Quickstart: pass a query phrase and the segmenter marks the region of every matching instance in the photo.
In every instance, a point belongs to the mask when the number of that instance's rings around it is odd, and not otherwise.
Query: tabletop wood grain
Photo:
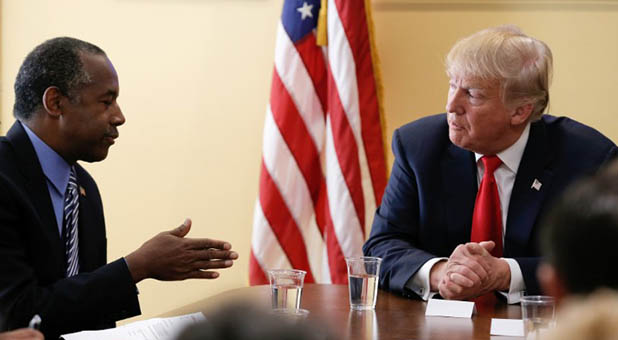
[[[426,302],[402,297],[386,291],[379,291],[378,298],[375,311],[350,311],[347,285],[306,284],[303,289],[301,307],[310,311],[309,318],[326,325],[341,339],[436,339],[471,340],[500,339],[494,336],[490,337],[491,318],[521,319],[521,310],[519,305],[507,305],[503,302],[499,301],[489,305],[477,305],[477,311],[471,319],[436,317],[425,317]],[[253,303],[266,307],[270,306],[270,287],[265,285],[230,290],[169,312],[164,316],[179,315],[201,311],[207,316],[215,314],[223,305],[235,302]]]

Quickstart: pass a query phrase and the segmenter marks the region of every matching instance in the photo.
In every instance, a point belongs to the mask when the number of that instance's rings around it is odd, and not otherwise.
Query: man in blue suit
[[[478,32],[456,43],[447,56],[446,71],[450,78],[446,113],[423,118],[395,130],[392,146],[395,158],[391,176],[380,206],[376,212],[370,237],[363,248],[365,255],[382,257],[383,261],[380,276],[380,287],[409,296],[417,295],[425,300],[438,293],[445,299],[469,299],[498,291],[510,303],[518,302],[520,293],[535,294],[540,292],[536,274],[540,256],[538,247],[539,219],[547,205],[560,194],[566,186],[581,175],[595,171],[617,154],[616,145],[594,129],[564,117],[559,118],[543,114],[549,102],[549,87],[552,65],[552,53],[546,44],[524,34],[515,26],[503,26]]]

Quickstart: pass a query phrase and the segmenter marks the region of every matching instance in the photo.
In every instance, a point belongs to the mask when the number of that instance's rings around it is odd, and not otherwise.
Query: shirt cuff
[[[519,303],[522,295],[525,290],[525,283],[523,279],[523,275],[521,271],[520,267],[517,261],[511,258],[501,258],[508,263],[510,269],[511,277],[510,287],[508,292],[499,291],[500,294],[504,296],[507,300],[507,304],[512,304]]]
[[[430,273],[433,266],[438,262],[444,260],[448,260],[448,258],[432,258],[423,264],[419,270],[406,282],[406,288],[411,290],[424,300],[426,301],[431,298],[439,292],[430,292]]]

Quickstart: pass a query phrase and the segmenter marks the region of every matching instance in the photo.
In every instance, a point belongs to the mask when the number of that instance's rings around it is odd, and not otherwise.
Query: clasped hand
[[[460,245],[455,249],[447,261],[443,261],[438,263],[432,268],[430,280],[432,284],[432,290],[438,290],[441,296],[446,299],[466,300],[497,290],[508,290],[510,283],[510,267],[503,259],[497,258],[489,254],[496,244],[492,240],[478,243],[472,242]]]
[[[138,249],[125,258],[133,279],[136,283],[146,278],[151,278],[168,281],[195,278],[214,279],[220,275],[214,269],[231,267],[238,256],[237,252],[231,251],[231,243],[217,240],[190,238],[185,237],[191,229],[191,220],[187,219],[184,223],[177,228],[170,231],[162,232],[146,242]]]

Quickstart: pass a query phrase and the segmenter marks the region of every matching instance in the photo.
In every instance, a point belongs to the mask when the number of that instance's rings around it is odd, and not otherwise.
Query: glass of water
[[[349,289],[350,305],[352,310],[374,310],[377,300],[377,296],[379,273],[380,266],[382,259],[377,257],[355,257],[346,259],[348,274]]]
[[[284,309],[294,311],[299,310],[301,300],[303,284],[306,273],[305,271],[292,269],[274,269],[268,271],[272,295],[272,309]]]
[[[542,338],[543,334],[555,326],[555,301],[553,297],[536,295],[534,296],[523,296],[521,299],[522,317],[524,324],[524,331],[526,339],[534,340]]]

